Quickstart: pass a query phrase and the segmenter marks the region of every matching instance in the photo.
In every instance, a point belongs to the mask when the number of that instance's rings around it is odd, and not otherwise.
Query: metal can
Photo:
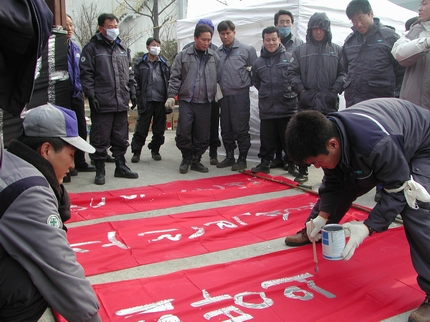
[[[322,227],[322,250],[323,258],[330,260],[340,260],[342,259],[341,255],[345,247],[345,235],[343,226],[339,224],[329,224]]]

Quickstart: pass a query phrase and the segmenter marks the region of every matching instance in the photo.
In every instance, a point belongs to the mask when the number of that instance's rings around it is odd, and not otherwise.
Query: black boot
[[[232,166],[231,170],[234,171],[238,171],[246,169],[247,165],[246,158],[247,157],[247,153],[240,153],[237,162]]]
[[[292,162],[288,162],[285,166],[284,169],[288,171],[289,174],[295,177],[297,177],[299,175],[299,171],[297,171],[297,169],[296,165]]]
[[[117,157],[115,160],[116,167],[114,173],[114,177],[133,178],[138,178],[138,173],[131,171],[131,169],[125,164],[126,162],[124,156],[120,157]]]
[[[223,168],[231,166],[235,164],[234,151],[226,151],[226,158],[222,161],[217,164],[217,168]]]
[[[96,169],[96,173],[94,183],[98,185],[104,185],[105,183],[105,161],[103,160],[94,160],[94,162]]]
[[[156,148],[152,147],[151,151],[151,155],[153,160],[158,161],[162,160],[162,158],[159,152],[159,147]]]
[[[210,164],[212,165],[216,165],[218,164],[217,153],[217,146],[211,146],[210,149],[209,154],[210,160]]]
[[[184,174],[188,172],[189,166],[191,163],[191,155],[190,151],[182,151],[182,160],[179,168],[179,172],[182,174]]]
[[[196,156],[195,154],[192,158],[191,169],[192,170],[204,173],[206,173],[208,172],[208,168],[206,167],[201,163],[200,164],[201,156]]]
[[[299,166],[299,174],[294,180],[294,181],[299,183],[303,183],[307,181],[308,181],[308,170],[307,166]]]
[[[134,163],[138,163],[140,160],[141,151],[133,151],[133,157],[131,158],[131,162]]]
[[[262,159],[261,163],[255,167],[254,166],[251,170],[252,173],[256,173],[261,172],[268,174],[270,173],[270,167],[271,161],[267,159]]]

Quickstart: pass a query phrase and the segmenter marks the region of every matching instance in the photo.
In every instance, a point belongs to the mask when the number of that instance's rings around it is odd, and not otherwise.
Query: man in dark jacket
[[[130,98],[134,106],[137,102],[135,83],[129,50],[121,42],[119,38],[118,19],[112,14],[101,14],[98,18],[98,32],[82,50],[80,66],[82,88],[89,101],[91,112],[91,120],[90,143],[96,148],[96,152],[89,157],[94,161],[96,168],[95,184],[105,185],[105,161],[107,157],[107,150],[110,146],[116,165],[114,176],[126,178],[138,178],[138,174],[132,171],[126,166],[125,155],[128,145],[128,112]]]
[[[261,163],[250,170],[254,173],[261,172],[266,173],[270,173],[270,165],[276,150],[276,137],[284,138],[286,128],[289,120],[297,111],[297,95],[292,90],[286,78],[288,74],[288,66],[291,55],[282,44],[278,28],[273,26],[265,28],[262,32],[263,46],[260,56],[252,65],[252,82],[259,92],[258,100],[260,123],[260,150],[258,155],[261,159]],[[282,149],[285,153],[285,163],[288,164],[288,169],[292,171],[295,169],[295,164],[288,159],[285,143],[285,140],[281,140]]]
[[[338,95],[342,93],[345,76],[342,63],[342,50],[339,45],[332,43],[332,35],[330,25],[330,21],[325,12],[318,12],[312,15],[308,23],[308,27],[306,37],[306,43],[296,48],[293,52],[288,71],[288,79],[293,89],[299,97],[299,111],[310,110],[316,110],[324,114],[331,112],[337,111],[339,107],[339,97]],[[299,174],[294,180],[298,182],[304,182],[308,180],[306,166],[299,166]]]
[[[384,232],[400,213],[402,217],[406,236],[409,243],[412,261],[418,275],[417,280],[419,286],[426,294],[425,302],[416,310],[411,313],[408,322],[430,321],[430,218],[429,214],[430,204],[430,179],[428,175],[430,168],[430,111],[406,101],[393,98],[379,98],[363,101],[348,109],[325,116],[311,111],[299,113],[291,119],[286,132],[287,149],[292,160],[312,164],[317,168],[323,168],[324,176],[319,191],[319,199],[307,219],[305,228],[295,235],[287,236],[285,240],[287,245],[296,246],[303,245],[320,238],[320,229],[327,223],[339,223],[356,198],[366,193],[379,183],[384,187],[381,199],[370,212],[368,218],[363,222],[349,222],[342,225],[350,234],[350,238],[342,254],[342,258],[349,260],[363,240],[374,232]]]
[[[148,146],[151,151],[152,158],[156,161],[160,161],[162,158],[159,152],[160,146],[164,144],[165,139],[164,134],[166,126],[166,110],[164,104],[167,99],[167,93],[168,81],[170,77],[170,63],[160,55],[161,43],[157,38],[149,37],[146,42],[148,53],[144,55],[141,60],[134,65],[134,74],[137,85],[136,91],[137,95],[138,117],[135,130],[131,144],[131,148],[133,153],[132,162],[136,163],[140,160],[141,150],[145,143],[149,130],[150,125],[152,120],[152,139]],[[167,110],[170,114],[173,110]]]

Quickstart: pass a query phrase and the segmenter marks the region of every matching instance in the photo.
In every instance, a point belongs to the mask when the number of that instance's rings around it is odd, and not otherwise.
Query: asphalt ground
[[[162,161],[154,161],[148,148],[144,145],[139,163],[131,163],[132,152],[128,149],[126,157],[127,164],[131,169],[139,174],[139,179],[114,178],[115,163],[106,163],[106,184],[102,186],[93,184],[95,173],[80,173],[72,179],[70,183],[64,183],[68,191],[73,193],[110,190],[165,183],[180,180],[189,180],[234,174],[230,167],[221,169],[209,164],[209,156],[206,152],[202,158],[202,163],[209,168],[209,173],[202,173],[190,170],[187,174],[179,174],[179,165],[181,161],[181,154],[175,144],[175,130],[166,130],[165,134],[166,138],[165,143],[160,150]],[[233,261],[261,255],[282,250],[289,248],[284,243],[284,238],[280,238],[269,241],[202,255],[156,263],[88,277],[89,281],[93,284],[104,283],[163,275],[172,272]],[[303,193],[297,189],[290,189],[285,191],[206,203],[189,205],[167,209],[150,211],[72,223],[67,225],[71,228],[107,221],[124,220],[138,218],[145,218],[159,216],[169,213],[176,213],[206,209],[210,207],[219,207],[251,202]],[[317,191],[322,177],[322,170],[310,166],[309,171],[309,179],[306,184],[311,185],[313,190]],[[355,203],[372,208],[375,204],[374,197],[375,191],[373,190],[358,199]],[[290,179],[295,179],[282,168],[271,169],[270,174],[274,176],[284,176]],[[410,311],[405,313],[385,320],[394,322],[407,321]],[[48,322],[55,320],[49,310],[39,321]],[[220,162],[224,157],[224,151],[220,147],[218,158]],[[248,169],[257,165],[258,162],[247,161]],[[130,132],[130,142],[132,134]]]

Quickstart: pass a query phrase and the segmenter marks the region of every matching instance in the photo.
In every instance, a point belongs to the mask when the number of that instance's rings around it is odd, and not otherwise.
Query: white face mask
[[[161,48],[156,46],[150,46],[149,49],[149,53],[155,56],[158,56],[160,54]]]
[[[106,32],[106,38],[111,41],[114,41],[119,35],[119,28],[115,28],[109,29],[103,28]]]

